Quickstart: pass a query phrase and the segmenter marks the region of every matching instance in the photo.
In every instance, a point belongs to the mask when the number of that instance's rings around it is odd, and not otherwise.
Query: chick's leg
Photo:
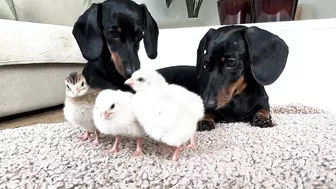
[[[96,146],[100,145],[100,131],[96,129],[95,134],[96,132],[96,137],[94,141],[93,142],[94,146]]]
[[[173,155],[172,158],[173,161],[177,161],[178,159],[179,154],[181,150],[181,146],[177,146],[179,147],[176,147]]]
[[[84,134],[80,136],[80,139],[84,141],[88,140],[89,136],[90,138],[91,133],[89,131],[85,131],[85,133]]]
[[[139,155],[143,154],[142,149],[142,142],[143,142],[142,138],[137,138],[136,141],[136,149],[134,153],[133,152],[133,156],[139,156]]]
[[[185,147],[185,148],[190,149],[196,149],[195,137],[193,135],[190,139],[190,144]]]
[[[171,146],[167,144],[163,144],[163,147],[167,150],[174,150],[176,148],[173,146]]]
[[[119,152],[119,146],[120,140],[120,136],[115,136],[115,141],[113,147],[110,149],[104,151],[109,154],[111,153],[115,153]]]

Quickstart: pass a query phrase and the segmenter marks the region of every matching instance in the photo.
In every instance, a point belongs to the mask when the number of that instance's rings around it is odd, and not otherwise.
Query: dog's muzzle
[[[217,106],[216,99],[214,95],[205,95],[203,96],[204,108],[209,111],[213,111],[216,110]]]

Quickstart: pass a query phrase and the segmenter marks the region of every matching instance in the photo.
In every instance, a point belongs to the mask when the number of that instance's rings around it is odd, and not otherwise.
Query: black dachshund
[[[139,42],[143,39],[146,52],[149,58],[154,59],[157,57],[157,47],[159,31],[157,24],[144,4],[140,5],[130,0],[106,0],[105,2],[91,5],[78,19],[74,25],[73,30],[73,34],[78,44],[84,58],[88,61],[83,70],[83,74],[91,87],[105,89],[118,89],[132,91],[132,89],[124,84],[125,80],[131,76],[133,72],[140,68],[140,61],[138,56]]]
[[[197,63],[196,68],[192,66],[177,66],[158,70],[163,74],[170,83],[177,83],[202,96],[206,110],[206,114],[203,120],[199,122],[198,130],[200,131],[213,129],[215,122],[250,122],[252,125],[260,127],[270,127],[274,126],[271,118],[270,111],[269,98],[265,90],[264,86],[269,85],[276,81],[284,70],[289,52],[288,46],[281,38],[265,30],[255,27],[237,26],[226,26],[216,29],[210,29],[201,40],[197,52]]]

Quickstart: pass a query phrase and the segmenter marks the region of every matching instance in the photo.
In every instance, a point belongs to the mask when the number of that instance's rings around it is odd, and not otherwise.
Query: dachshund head
[[[74,25],[73,30],[73,34],[78,44],[84,58],[90,61],[96,60],[105,56],[105,58],[110,59],[118,73],[125,78],[129,78],[135,70],[140,69],[140,61],[138,56],[139,44],[142,39],[143,39],[146,52],[149,58],[154,59],[157,57],[157,47],[159,31],[157,24],[144,4],[140,5],[130,0],[106,0],[105,2],[91,5],[78,19]]]
[[[238,26],[226,26],[216,29],[210,29],[201,40],[197,52],[197,77],[199,78],[203,73],[209,74],[208,81],[204,91],[203,96],[205,107],[209,110],[215,110],[223,107],[230,102],[233,97],[242,93],[245,88],[249,83],[253,82],[263,86],[271,84],[276,81],[284,70],[289,52],[289,48],[283,40],[277,36],[265,30],[255,27]]]

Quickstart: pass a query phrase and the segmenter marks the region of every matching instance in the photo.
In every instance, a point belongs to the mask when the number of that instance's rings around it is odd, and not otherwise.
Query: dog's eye
[[[228,59],[226,63],[227,67],[232,67],[236,65],[237,63],[237,61],[236,60]]]
[[[135,40],[140,41],[142,38],[143,40],[143,32],[141,31],[137,31],[139,32],[136,32],[135,36]]]
[[[210,71],[209,67],[206,63],[204,66],[204,68],[208,71]]]
[[[212,68],[210,64],[206,62],[205,61],[204,67],[206,70],[210,72]]]
[[[108,37],[114,39],[120,39],[118,37],[118,33],[116,31],[112,30],[110,31],[108,31],[107,34]]]
[[[144,32],[142,31],[138,31],[137,33],[136,31],[136,36],[139,37],[143,37]]]

